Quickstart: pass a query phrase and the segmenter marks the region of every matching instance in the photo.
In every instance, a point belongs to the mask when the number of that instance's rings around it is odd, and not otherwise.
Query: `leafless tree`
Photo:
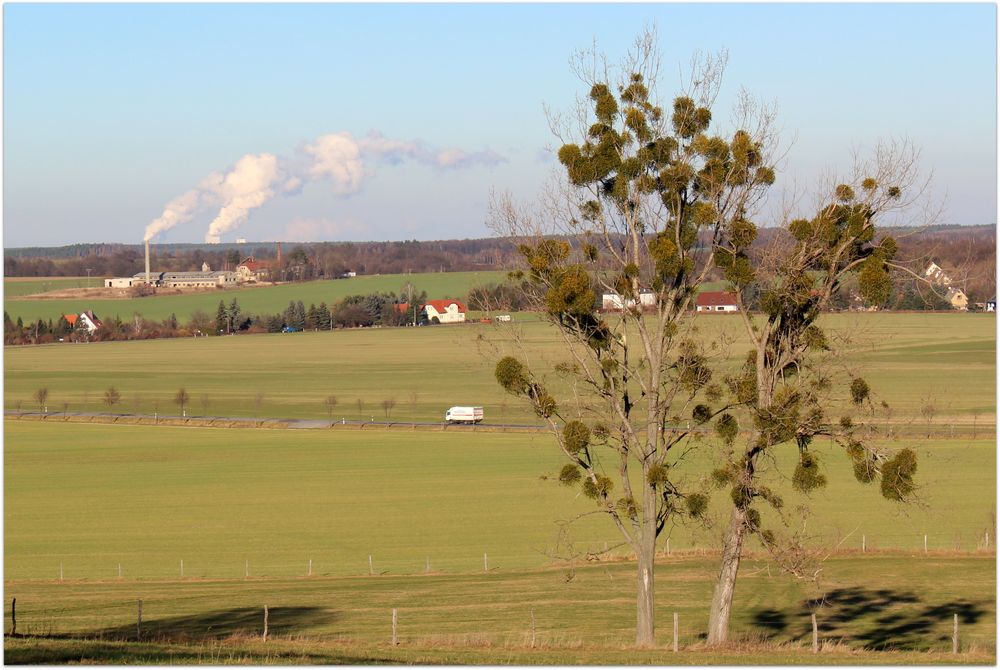
[[[396,403],[395,398],[382,399],[381,405],[383,409],[386,420],[388,420],[390,416],[391,410],[395,407]]]
[[[174,401],[180,408],[182,416],[186,416],[186,406],[190,400],[190,396],[184,387],[181,387],[174,396]]]
[[[40,412],[47,412],[46,402],[49,396],[49,391],[47,387],[43,387],[36,389],[33,395],[34,400],[38,404]]]
[[[109,412],[113,407],[114,405],[121,401],[121,397],[120,392],[113,386],[107,389],[104,394],[104,403],[108,408]]]

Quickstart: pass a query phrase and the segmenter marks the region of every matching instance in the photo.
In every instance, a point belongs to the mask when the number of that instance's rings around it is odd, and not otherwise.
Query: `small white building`
[[[634,299],[624,299],[619,293],[603,293],[601,308],[605,311],[621,311],[624,309],[632,309],[637,305]],[[655,308],[657,300],[654,292],[650,290],[641,290],[639,297],[639,304],[642,310]]]
[[[430,300],[426,302],[423,308],[427,321],[432,322],[432,324],[436,318],[438,323],[460,323],[465,321],[466,317],[466,307],[459,300]]]
[[[696,301],[696,311],[709,313],[734,313],[739,311],[736,294],[723,291],[706,291],[698,294]]]

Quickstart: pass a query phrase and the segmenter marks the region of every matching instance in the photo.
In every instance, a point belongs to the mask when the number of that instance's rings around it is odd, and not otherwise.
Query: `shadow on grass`
[[[241,607],[182,616],[144,620],[141,633],[143,639],[219,639],[237,636],[262,636],[264,623],[263,608]],[[273,607],[268,612],[268,635],[285,636],[302,633],[310,627],[329,624],[337,620],[337,615],[329,609],[315,607]],[[137,634],[136,625],[129,625],[98,630],[85,635],[90,638],[135,639]]]
[[[957,614],[961,624],[975,624],[986,612],[981,604],[962,599],[933,604],[924,602],[915,593],[890,589],[871,589],[859,587],[849,587],[830,591],[820,598],[803,601],[798,612],[765,608],[754,611],[752,623],[768,639],[784,637],[799,641],[808,641],[812,634],[810,614],[815,613],[821,638],[841,640],[851,645],[877,650],[892,649],[922,650],[950,640],[953,616]]]

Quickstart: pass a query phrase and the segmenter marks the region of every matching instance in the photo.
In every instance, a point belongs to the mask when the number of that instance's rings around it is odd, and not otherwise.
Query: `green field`
[[[661,559],[657,572],[658,645],[655,651],[632,651],[633,566],[616,562],[557,569],[506,572],[339,578],[139,581],[129,578],[96,582],[25,582],[7,586],[7,594],[17,597],[18,633],[58,635],[64,639],[5,641],[6,662],[103,661],[181,663],[366,663],[382,661],[464,664],[630,664],[867,663],[992,662],[995,654],[995,557],[912,558],[885,556],[830,559],[818,584],[767,572],[762,562],[747,560],[737,597],[734,627],[738,636],[754,644],[722,650],[705,650],[698,635],[705,628],[714,562],[707,558]],[[143,601],[143,636],[160,644],[133,645],[125,652],[113,639],[135,639],[137,600]],[[815,610],[825,648],[820,656],[809,654],[810,615]],[[949,656],[952,615],[959,614],[962,657]],[[678,613],[680,654],[670,653],[672,613]],[[889,646],[912,653],[858,654],[859,647],[879,649]],[[263,606],[269,606],[269,642],[255,642],[263,630]],[[392,609],[398,612],[398,647],[390,647]],[[104,640],[86,645],[66,635]],[[530,648],[532,614],[535,619],[535,649]],[[10,611],[8,603],[4,624],[9,631]],[[825,596],[822,606],[810,602]]]
[[[98,287],[102,285],[103,279],[99,277],[55,277],[35,278],[19,277],[15,278],[7,277],[3,283],[3,287],[5,299],[69,289],[93,287]]]
[[[620,542],[616,532],[603,518],[589,515],[561,536],[559,522],[595,509],[589,500],[563,488],[554,477],[563,461],[546,435],[461,434],[400,431],[272,430],[101,425],[7,420],[5,427],[5,578],[18,580],[56,578],[61,565],[66,579],[103,579],[116,576],[119,563],[125,576],[147,579],[177,577],[183,559],[186,576],[204,578],[241,577],[249,560],[252,576],[285,577],[305,574],[311,558],[315,574],[344,576],[368,573],[371,554],[374,571],[404,574],[424,571],[461,572],[482,568],[484,552],[490,565],[505,570],[532,568]],[[917,444],[921,506],[902,508],[881,499],[877,489],[855,483],[847,457],[835,448],[818,445],[830,484],[812,495],[809,527],[815,546],[859,550],[863,534],[868,548],[921,549],[927,533],[931,550],[976,550],[993,524],[996,458],[992,440],[952,440]],[[683,525],[670,530],[672,551],[714,547],[720,517],[714,526]],[[787,485],[794,463],[793,450],[784,451],[771,477],[790,510],[805,499]],[[706,447],[678,466],[680,473],[703,476],[714,452]],[[715,494],[716,512],[724,514],[725,492]]]
[[[538,421],[520,401],[503,393],[492,376],[497,353],[513,351],[512,332],[506,328],[469,324],[421,328],[359,329],[327,332],[14,347],[5,348],[5,408],[38,409],[31,397],[39,387],[49,388],[48,411],[108,411],[101,401],[106,388],[116,386],[123,399],[113,410],[125,413],[180,413],[173,400],[178,388],[185,387],[191,396],[190,415],[303,418],[385,419],[382,401],[395,400],[389,419],[439,421],[450,405],[484,405],[488,423]],[[889,402],[893,415],[879,418],[914,432],[930,422],[941,428],[952,424],[993,426],[996,412],[996,318],[986,314],[945,314],[845,313],[824,315],[821,323],[837,337],[853,336],[854,341],[842,345],[846,365],[869,380],[877,399]],[[535,363],[551,366],[568,358],[555,330],[543,322],[516,323]],[[735,317],[705,316],[697,322],[707,338],[725,330],[736,340],[730,349],[733,362],[743,358],[746,338]],[[331,394],[338,399],[332,416],[324,402]],[[565,381],[553,377],[551,387],[565,393]]]
[[[365,276],[341,280],[327,280],[201,292],[188,294],[116,299],[17,299],[31,291],[23,291],[21,286],[39,286],[61,280],[51,280],[27,282],[5,280],[5,309],[14,321],[20,316],[24,322],[40,319],[56,321],[60,315],[90,309],[103,319],[118,316],[124,320],[130,319],[134,313],[141,313],[146,319],[162,320],[173,314],[182,322],[186,322],[194,311],[200,310],[214,317],[219,301],[224,300],[228,305],[235,297],[245,314],[273,314],[283,311],[290,301],[301,301],[307,306],[325,302],[328,306],[349,295],[388,292],[399,294],[406,282],[411,282],[417,291],[426,291],[429,299],[448,298],[465,298],[471,288],[485,284],[502,282],[506,275],[498,271],[427,273]],[[62,288],[75,288],[80,279],[72,279]]]
[[[550,478],[560,461],[545,436],[436,434],[383,431],[306,431],[91,425],[11,420],[5,422],[5,592],[18,600],[19,633],[114,638],[131,636],[136,600],[143,600],[146,629],[161,645],[130,647],[54,640],[6,642],[7,659],[124,661],[162,662],[329,663],[336,659],[500,663],[671,663],[655,653],[627,651],[634,613],[633,568],[616,550],[598,564],[580,561],[580,554],[618,541],[610,526],[590,516],[562,531],[558,522],[593,508]],[[984,530],[992,530],[996,459],[992,440],[923,443],[921,447],[921,506],[903,510],[855,483],[840,452],[822,448],[831,485],[812,497],[814,543],[841,551],[825,561],[819,583],[797,581],[752,556],[744,567],[737,599],[736,632],[755,641],[753,663],[812,663],[804,648],[810,599],[825,594],[829,603],[818,611],[825,638],[839,642],[824,662],[939,662],[950,657],[855,655],[849,648],[947,649],[951,613],[962,615],[964,649],[986,663],[994,652],[995,554],[955,554],[980,547]],[[668,645],[670,613],[681,612],[683,645],[696,648],[679,663],[749,663],[749,658],[697,649],[716,563],[697,548],[713,547],[725,496],[717,496],[710,515],[715,526],[670,529],[671,556],[661,556],[657,582],[661,645]],[[257,633],[263,604],[273,611],[271,648],[247,644],[245,635]],[[391,608],[400,609],[402,648],[384,651]],[[773,474],[790,507],[802,499],[786,489],[791,464],[784,461]],[[537,615],[540,650],[524,649],[531,609]],[[868,554],[858,552],[861,534],[867,537]],[[203,636],[223,641],[206,648]]]
[[[368,429],[275,430],[61,422],[59,411],[107,411],[100,398],[110,385],[122,391],[113,413],[177,414],[172,398],[181,385],[191,394],[188,415],[328,418],[325,397],[337,396],[333,418],[384,419],[383,400],[392,399],[391,419],[437,421],[452,404],[483,404],[489,423],[536,422],[517,401],[502,394],[491,373],[497,353],[512,350],[511,331],[485,324],[5,348],[5,408],[37,411],[31,396],[40,387],[49,388],[48,419],[4,421],[5,592],[18,598],[19,633],[129,638],[139,598],[152,640],[143,644],[31,638],[4,642],[8,662],[334,663],[338,662],[619,663],[992,663],[995,652],[995,320],[991,314],[825,314],[824,325],[834,338],[846,335],[844,365],[864,376],[894,410],[882,428],[883,446],[918,450],[918,504],[901,508],[854,481],[848,459],[830,444],[816,443],[829,484],[809,497],[810,517],[799,519],[798,506],[808,501],[789,487],[795,449],[781,450],[767,476],[786,502],[793,528],[804,522],[810,547],[827,556],[818,584],[792,579],[757,554],[746,562],[737,594],[735,629],[754,642],[744,653],[705,651],[697,636],[704,630],[726,494],[715,493],[706,524],[670,527],[657,577],[660,644],[668,644],[671,612],[682,615],[682,656],[629,651],[634,623],[634,568],[607,520],[587,515],[567,527],[562,522],[593,510],[592,503],[554,481],[562,460],[545,434]],[[538,321],[516,323],[536,362],[552,366],[567,357],[552,327]],[[947,651],[953,613],[962,617],[964,656],[855,653],[860,647]],[[809,598],[828,597],[817,613],[824,638],[834,646],[818,658],[806,652]],[[702,335],[732,334],[731,361],[741,358],[739,323],[730,317],[697,319]],[[705,474],[715,454],[710,443],[675,467],[690,484]],[[274,612],[271,646],[249,641],[265,604]],[[387,646],[391,608],[399,608],[401,647]],[[524,648],[531,610],[538,619],[539,650]],[[582,558],[611,547],[600,563]]]

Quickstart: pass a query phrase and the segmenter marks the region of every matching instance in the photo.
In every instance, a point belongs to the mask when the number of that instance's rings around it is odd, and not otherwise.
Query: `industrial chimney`
[[[149,239],[145,239],[145,281],[147,285],[151,285],[150,270],[150,260]]]

